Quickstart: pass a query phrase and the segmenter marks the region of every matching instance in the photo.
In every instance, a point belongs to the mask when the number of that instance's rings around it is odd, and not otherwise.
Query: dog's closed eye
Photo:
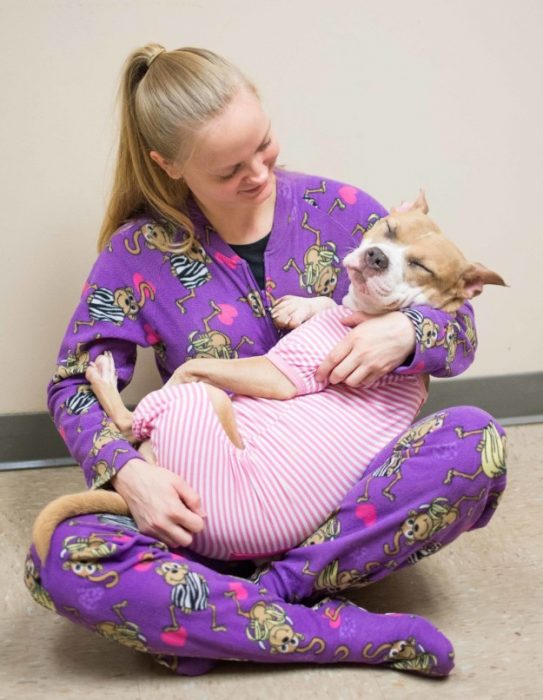
[[[410,267],[414,267],[423,271],[427,273],[433,277],[436,277],[435,273],[428,267],[419,259],[415,258],[411,258],[408,260],[408,264]]]

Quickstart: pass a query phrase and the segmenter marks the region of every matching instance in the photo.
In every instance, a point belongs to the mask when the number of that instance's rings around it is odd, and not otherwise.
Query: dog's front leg
[[[168,385],[197,381],[203,381],[232,393],[281,400],[291,398],[296,395],[297,391],[293,383],[269,360],[263,356],[249,358],[235,359],[224,359],[200,358],[187,361],[176,370],[169,381]]]
[[[287,295],[276,301],[272,308],[271,314],[274,324],[281,329],[288,329],[292,330],[311,318],[321,311],[337,305],[331,298],[322,296],[314,297],[302,297],[291,295]]]

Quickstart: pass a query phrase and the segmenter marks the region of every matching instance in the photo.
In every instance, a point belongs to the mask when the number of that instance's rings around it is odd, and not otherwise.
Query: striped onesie
[[[319,314],[282,338],[265,356],[297,386],[297,397],[287,401],[238,396],[231,398],[244,449],[236,447],[225,433],[202,383],[188,383],[165,388],[149,394],[138,405],[134,413],[133,430],[138,439],[150,438],[159,464],[183,477],[199,493],[207,517],[204,531],[194,535],[191,549],[218,560],[267,557],[292,548],[313,533],[361,476],[374,455],[411,424],[426,397],[426,390],[421,375],[388,374],[369,388],[354,388],[317,382],[314,375],[322,360],[350,329],[340,322],[352,312],[338,305]]]

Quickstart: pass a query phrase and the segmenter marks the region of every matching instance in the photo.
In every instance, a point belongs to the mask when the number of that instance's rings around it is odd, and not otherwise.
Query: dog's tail
[[[49,550],[51,538],[57,526],[63,521],[71,517],[91,513],[110,513],[120,515],[129,515],[130,513],[127,505],[123,498],[116,492],[104,490],[94,490],[61,496],[50,503],[40,512],[34,523],[32,534],[32,540],[36,551],[42,563],[46,560]]]

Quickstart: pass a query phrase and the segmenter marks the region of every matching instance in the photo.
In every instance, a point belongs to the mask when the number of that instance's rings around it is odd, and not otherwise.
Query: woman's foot
[[[132,414],[125,406],[117,387],[117,376],[113,356],[109,351],[97,356],[94,362],[90,362],[85,374],[86,378],[103,409],[127,439],[133,439],[132,428]]]

